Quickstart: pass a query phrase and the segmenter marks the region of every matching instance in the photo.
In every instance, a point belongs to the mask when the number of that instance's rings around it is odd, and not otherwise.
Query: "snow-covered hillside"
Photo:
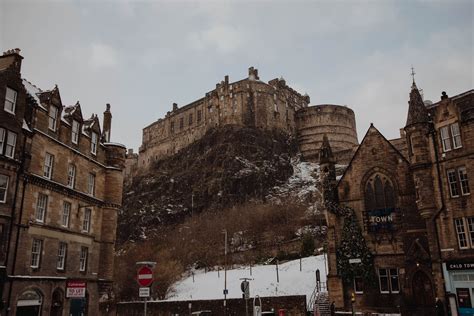
[[[316,270],[320,269],[321,282],[326,282],[326,274],[325,259],[323,255],[302,258],[302,271],[300,271],[300,260],[296,260],[283,263],[278,266],[279,274],[279,282],[277,282],[276,265],[273,264],[256,266],[252,266],[252,276],[248,266],[230,270],[227,271],[227,278],[228,298],[241,298],[242,293],[240,287],[241,282],[240,278],[253,278],[250,282],[250,295],[269,296],[300,295],[306,295],[308,300],[315,289],[316,281]],[[202,270],[196,270],[194,273],[194,283],[192,275],[186,277],[174,285],[174,291],[168,298],[168,300],[188,300],[219,299],[223,299],[224,279],[224,271],[211,271],[206,273]]]

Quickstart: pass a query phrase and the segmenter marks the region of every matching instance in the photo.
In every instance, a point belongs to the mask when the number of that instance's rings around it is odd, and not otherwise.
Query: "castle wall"
[[[308,106],[309,96],[303,96],[286,85],[284,79],[274,79],[267,83],[260,81],[258,77],[258,71],[252,67],[249,71],[249,77],[239,81],[230,83],[227,75],[224,80],[217,84],[215,89],[209,92],[202,98],[180,108],[174,103],[172,111],[168,112],[166,116],[143,129],[143,141],[139,151],[138,168],[145,171],[153,162],[176,153],[181,149],[198,140],[211,128],[227,125],[237,125],[255,127],[263,129],[282,129],[293,135],[296,131],[295,120],[295,111]]]
[[[318,105],[303,108],[297,111],[296,116],[296,125],[300,150],[304,159],[318,161],[318,152],[321,147],[324,135],[326,134],[336,157],[339,163],[348,163],[352,155],[352,151],[358,144],[354,112],[348,107],[328,104]]]

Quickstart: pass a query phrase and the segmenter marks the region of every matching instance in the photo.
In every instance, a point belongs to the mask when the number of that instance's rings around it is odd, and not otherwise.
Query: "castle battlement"
[[[276,78],[266,82],[261,81],[257,69],[251,66],[248,70],[248,77],[234,82],[229,82],[229,76],[225,76],[223,80],[215,85],[215,89],[209,91],[201,98],[181,107],[174,103],[164,118],[159,119],[143,129],[142,145],[139,150],[138,167],[141,170],[147,169],[152,162],[174,154],[200,138],[211,128],[227,125],[247,126],[267,130],[279,129],[297,137],[299,132],[297,127],[301,125],[303,129],[314,127],[312,121],[316,124],[322,123],[350,129],[344,133],[350,136],[343,145],[341,138],[341,149],[352,148],[357,142],[354,113],[346,107],[335,106],[332,110],[336,117],[343,116],[343,123],[331,121],[330,108],[324,109],[324,119],[318,121],[315,117],[319,117],[317,113],[313,113],[313,107],[309,107],[310,97],[306,94],[301,94],[289,86],[283,78]],[[305,146],[312,147],[313,139],[308,138],[309,133],[305,132]],[[318,133],[313,133],[317,138],[316,143],[323,140]],[[328,134],[329,140],[334,139]],[[302,124],[297,121],[302,120]]]

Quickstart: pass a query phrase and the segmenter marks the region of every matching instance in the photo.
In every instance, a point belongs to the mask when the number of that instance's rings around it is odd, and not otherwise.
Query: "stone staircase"
[[[313,315],[324,316],[330,316],[330,307],[329,296],[324,284],[323,283],[321,287],[318,292],[318,288],[315,288],[308,302],[307,310],[309,311],[313,311]],[[316,310],[320,313],[318,314],[314,314],[315,310]]]

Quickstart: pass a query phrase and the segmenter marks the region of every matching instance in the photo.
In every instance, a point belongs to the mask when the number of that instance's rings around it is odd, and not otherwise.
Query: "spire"
[[[412,67],[413,81],[410,94],[410,99],[408,103],[409,105],[408,113],[406,125],[407,126],[418,123],[425,123],[429,121],[429,117],[428,112],[422,98],[419,90],[418,89],[414,80],[414,72]]]
[[[323,139],[323,141],[321,147],[319,151],[319,160],[320,164],[325,163],[334,163],[334,158],[330,144],[326,134],[324,134]]]

